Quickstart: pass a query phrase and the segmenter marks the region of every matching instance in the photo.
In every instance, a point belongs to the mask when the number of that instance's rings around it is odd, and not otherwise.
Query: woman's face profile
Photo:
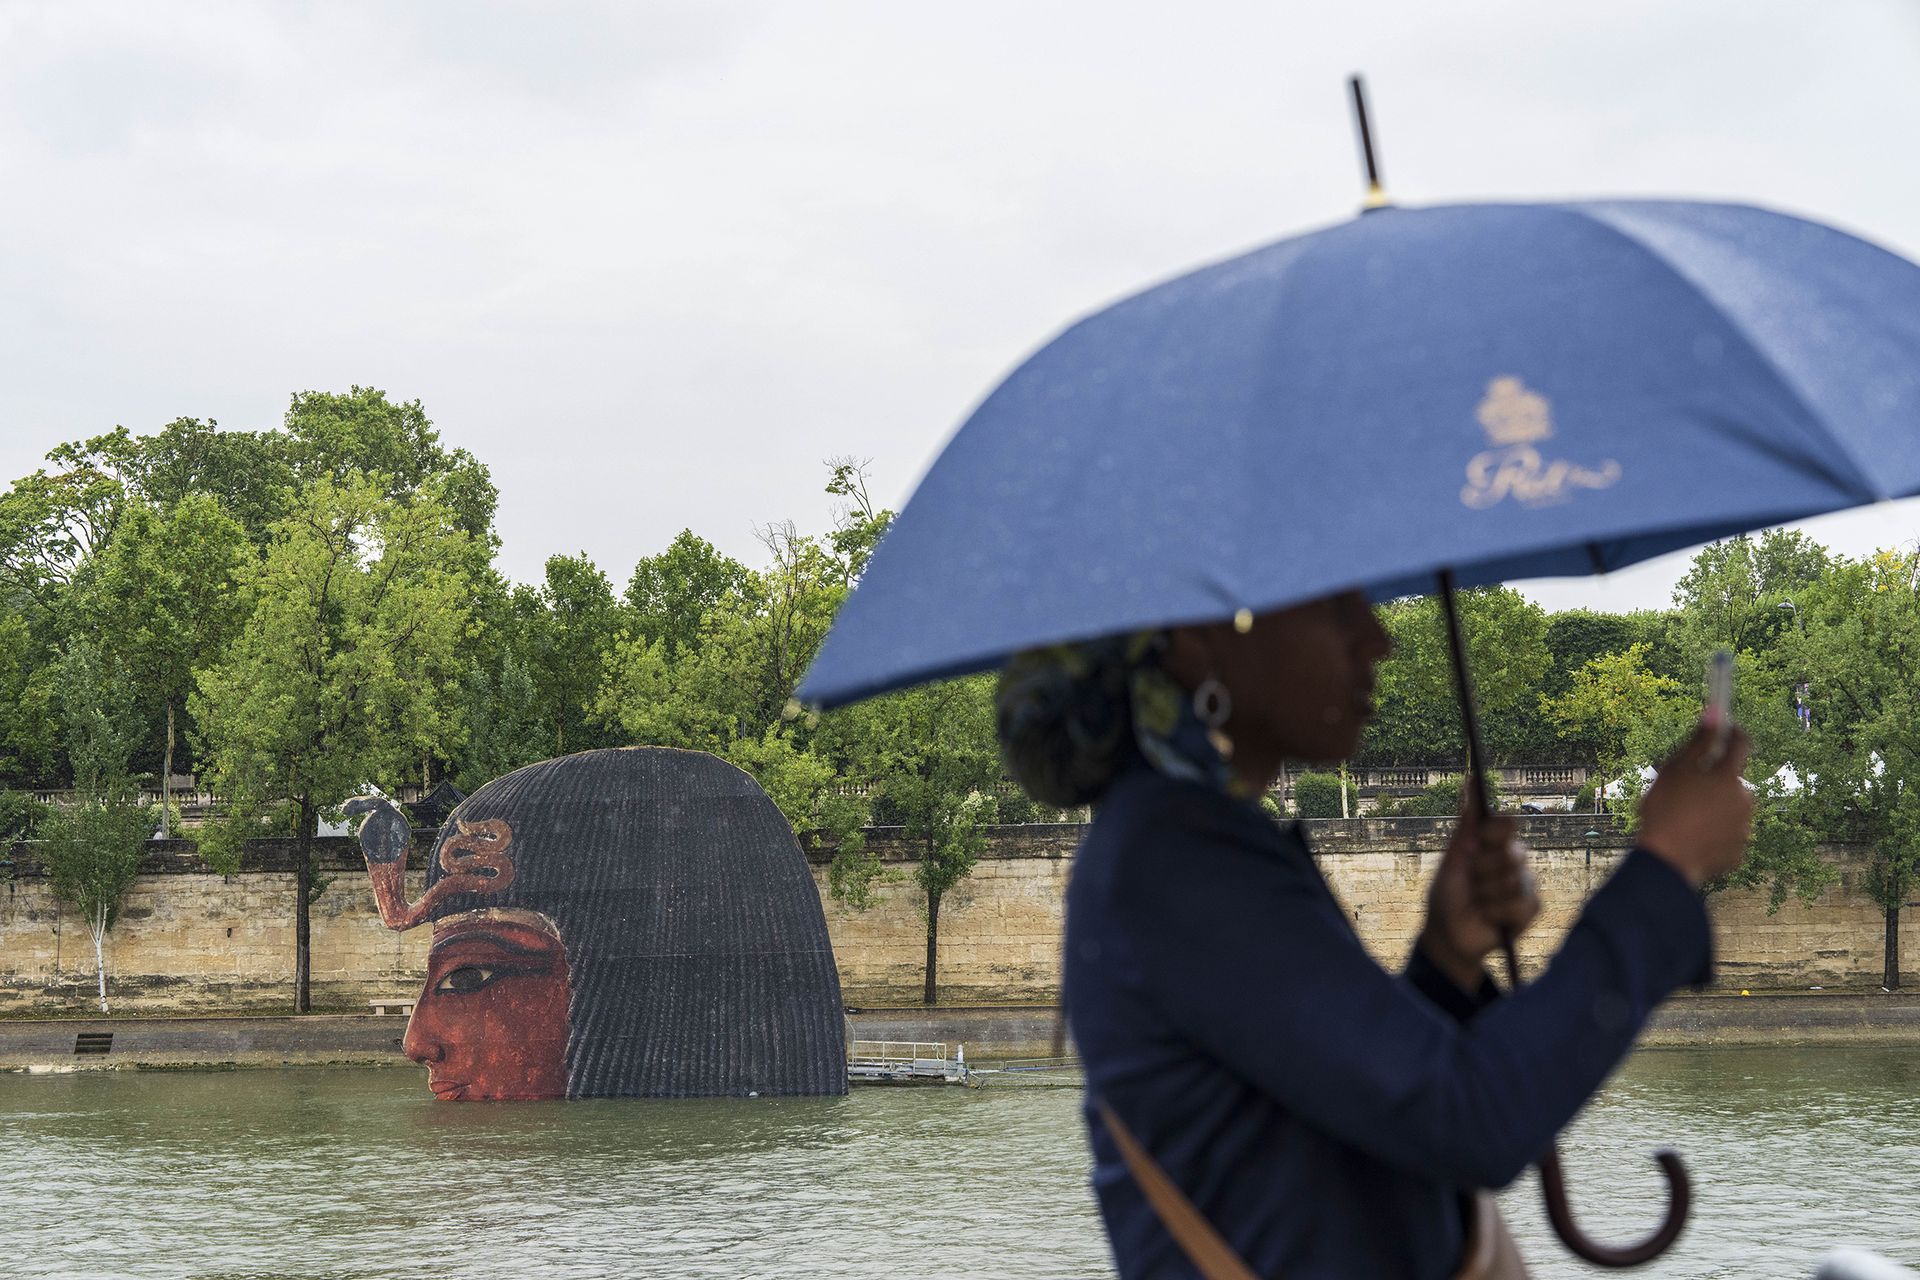
[[[1245,633],[1226,623],[1175,630],[1168,664],[1175,677],[1191,688],[1208,675],[1221,680],[1230,692],[1232,711],[1224,729],[1237,742],[1299,760],[1330,762],[1351,756],[1374,709],[1375,666],[1391,653],[1392,644],[1363,593],[1347,592],[1259,616]]]
[[[532,911],[493,909],[449,917],[436,924],[424,983],[402,1045],[407,1056],[428,1067],[428,1086],[441,1101],[559,1098],[567,1094],[565,1059],[569,1028],[570,973],[564,947],[552,922]]]

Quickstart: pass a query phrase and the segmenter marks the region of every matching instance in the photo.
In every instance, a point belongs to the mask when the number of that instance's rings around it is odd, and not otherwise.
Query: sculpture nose
[[[422,1016],[429,1006],[429,999],[423,998],[417,1005],[410,1018],[402,1044],[403,1055],[424,1065],[444,1061],[446,1047],[443,1038],[431,1031],[428,1018]]]

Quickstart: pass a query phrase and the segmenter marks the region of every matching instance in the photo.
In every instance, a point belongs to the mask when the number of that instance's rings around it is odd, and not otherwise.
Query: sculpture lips
[[[467,1094],[468,1087],[465,1083],[429,1081],[429,1087],[438,1100],[464,1100]]]

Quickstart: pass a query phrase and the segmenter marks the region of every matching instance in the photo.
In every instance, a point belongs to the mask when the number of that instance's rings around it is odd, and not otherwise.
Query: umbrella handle
[[[1661,1256],[1677,1239],[1686,1225],[1691,1205],[1691,1181],[1678,1152],[1664,1148],[1653,1154],[1668,1185],[1668,1202],[1663,1220],[1657,1229],[1636,1244],[1615,1247],[1599,1243],[1585,1234],[1573,1218],[1556,1142],[1538,1162],[1542,1200],[1555,1233],[1571,1253],[1596,1266],[1615,1269],[1636,1267]],[[1511,935],[1502,936],[1502,944],[1511,990],[1520,986],[1517,956]]]
[[[1605,1246],[1586,1236],[1572,1218],[1557,1149],[1551,1150],[1538,1164],[1544,1201],[1553,1230],[1570,1251],[1591,1264],[1605,1268],[1632,1268],[1659,1257],[1678,1239],[1689,1216],[1691,1192],[1690,1179],[1678,1153],[1664,1148],[1653,1154],[1668,1184],[1668,1202],[1665,1217],[1659,1227],[1640,1242],[1624,1246]]]
[[[1640,1265],[1662,1254],[1678,1237],[1686,1223],[1691,1201],[1690,1180],[1677,1153],[1662,1149],[1655,1156],[1668,1183],[1668,1205],[1664,1220],[1655,1232],[1637,1244],[1616,1248],[1600,1244],[1587,1237],[1573,1220],[1555,1143],[1538,1163],[1544,1204],[1555,1233],[1573,1254],[1595,1265],[1614,1269]],[[1492,810],[1476,704],[1456,598],[1456,582],[1451,568],[1439,571],[1439,589],[1469,755],[1468,793],[1476,815],[1485,818]],[[1511,992],[1522,986],[1513,934],[1503,931],[1501,943]]]

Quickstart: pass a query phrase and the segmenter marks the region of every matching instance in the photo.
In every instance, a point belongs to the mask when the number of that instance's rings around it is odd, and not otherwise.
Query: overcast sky
[[[80,3],[0,3],[0,479],[28,473],[57,441],[193,415],[248,429],[276,425],[293,390],[371,385],[424,403],[445,438],[484,459],[501,491],[502,568],[530,580],[549,553],[587,551],[616,581],[685,526],[755,564],[757,522],[826,523],[823,458],[869,456],[880,496],[896,506],[968,409],[1006,369],[1073,315],[1184,267],[1351,214],[1359,192],[1343,77],[1368,73],[1390,190],[1403,204],[1489,197],[1643,194],[1737,198],[1818,217],[1920,257],[1920,4],[1913,0],[1436,4],[805,3]],[[1529,584],[1552,607],[1664,605],[1677,568],[1670,560],[1592,582]],[[1816,535],[1854,554],[1920,536],[1920,509],[1909,503],[1814,523]]]

